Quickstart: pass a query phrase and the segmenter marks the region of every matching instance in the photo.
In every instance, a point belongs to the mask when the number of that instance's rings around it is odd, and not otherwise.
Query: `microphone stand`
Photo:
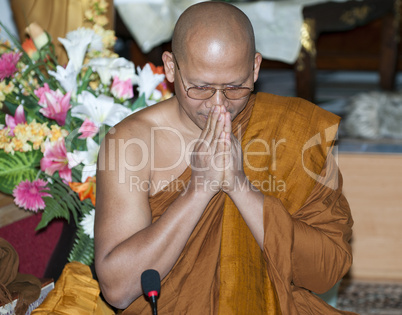
[[[153,315],[157,315],[158,311],[157,313],[157,296],[153,295],[149,296],[151,304]]]

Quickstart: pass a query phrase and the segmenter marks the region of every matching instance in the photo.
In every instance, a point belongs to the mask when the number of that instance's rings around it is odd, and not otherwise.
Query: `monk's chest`
[[[174,130],[156,137],[151,141],[150,156],[150,177],[151,181],[150,194],[152,195],[161,190],[165,186],[175,179],[179,177],[190,164],[190,160],[194,145],[194,142],[183,136],[178,132]]]

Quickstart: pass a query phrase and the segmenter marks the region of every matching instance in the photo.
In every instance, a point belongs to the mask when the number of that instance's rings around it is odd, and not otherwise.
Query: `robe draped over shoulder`
[[[349,243],[353,223],[348,204],[342,193],[342,180],[332,154],[332,150],[340,118],[302,99],[261,93],[251,96],[248,104],[233,122],[235,135],[241,139],[244,160],[243,164],[245,172],[251,183],[264,194],[264,248],[262,252],[236,207],[227,195],[220,191],[209,203],[174,267],[162,281],[162,287],[157,310],[162,314],[347,314],[328,305],[311,292],[324,293],[345,275],[352,262],[351,249]],[[192,171],[189,167],[181,176],[149,199],[152,212],[153,221],[157,220],[175,199],[185,190]],[[125,310],[123,314],[150,314],[150,305],[142,295]]]

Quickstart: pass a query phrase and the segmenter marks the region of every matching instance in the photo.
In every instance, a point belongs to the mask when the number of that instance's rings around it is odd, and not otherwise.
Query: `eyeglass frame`
[[[217,91],[222,91],[222,92],[226,99],[231,100],[241,100],[247,97],[254,91],[254,86],[253,88],[247,87],[242,87],[244,86],[239,87],[227,88],[219,89],[212,87],[206,87],[194,86],[186,87],[181,72],[178,62],[173,52],[171,52],[174,61],[177,67],[182,84],[186,93],[189,98],[197,100],[207,100],[214,96]],[[189,96],[188,91],[193,88],[194,89],[214,90],[211,96],[204,99],[199,99]],[[240,98],[232,99],[234,98],[228,98],[226,94],[226,89],[230,90],[243,89],[247,89],[249,90],[249,94]],[[254,70],[254,64],[253,66],[253,72]]]

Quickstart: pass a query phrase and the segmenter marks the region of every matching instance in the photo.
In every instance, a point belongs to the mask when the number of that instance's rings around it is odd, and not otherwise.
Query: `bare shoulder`
[[[116,125],[109,131],[109,137],[117,138],[126,140],[136,138],[146,141],[149,136],[151,131],[153,127],[157,127],[163,124],[163,120],[166,115],[169,111],[173,104],[172,104],[174,100],[170,99],[154,105],[141,110],[137,112],[132,114]]]
[[[119,149],[116,153],[121,152],[122,148],[126,153],[130,151],[130,157],[134,157],[138,153],[145,150],[145,147],[150,149],[151,141],[151,136],[152,130],[164,124],[164,120],[170,109],[173,105],[173,100],[169,99],[136,112],[127,117],[109,130],[103,141],[102,146],[106,149],[103,153],[107,154],[112,148]]]
[[[170,99],[159,103],[132,114],[110,129],[103,141],[99,156],[99,165],[110,165],[115,162],[115,167],[121,167],[121,162],[130,169],[141,173],[143,178],[150,177],[150,164],[152,141],[155,141],[155,130],[166,125],[172,112],[175,105],[175,98]],[[137,169],[129,166],[138,165]],[[158,137],[161,134],[157,133]]]

